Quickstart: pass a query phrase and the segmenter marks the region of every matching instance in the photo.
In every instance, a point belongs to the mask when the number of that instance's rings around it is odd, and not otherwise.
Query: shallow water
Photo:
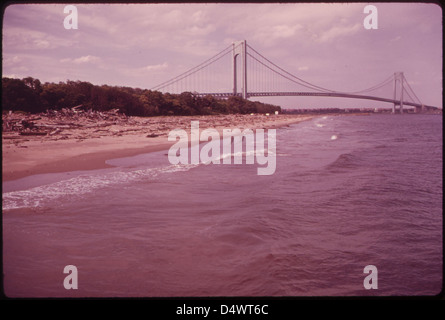
[[[163,297],[184,296],[289,296],[436,295],[442,290],[442,117],[433,115],[371,115],[373,116],[321,117],[277,130],[276,172],[268,176],[257,175],[257,165],[214,164],[206,165],[170,165],[165,151],[109,161],[115,168],[94,171],[41,175],[3,184],[3,264],[5,294],[16,297],[125,296]],[[78,290],[66,290],[63,285],[65,265],[76,265],[78,272]],[[369,264],[378,268],[378,289],[365,290],[363,283],[366,276],[362,271]]]

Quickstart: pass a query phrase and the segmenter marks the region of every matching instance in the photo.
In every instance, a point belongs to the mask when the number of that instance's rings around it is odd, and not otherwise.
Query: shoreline
[[[53,173],[111,168],[105,161],[118,158],[134,156],[140,154],[168,150],[175,142],[167,141],[168,133],[172,130],[178,128],[190,133],[190,121],[200,120],[200,130],[214,128],[220,131],[224,128],[254,129],[275,129],[315,118],[318,115],[258,115],[183,116],[157,117],[150,118],[130,117],[128,123],[108,125],[106,130],[99,122],[95,127],[81,128],[65,131],[63,136],[21,136],[17,134],[2,133],[2,156],[3,160],[2,177],[3,182],[15,180],[38,174]]]

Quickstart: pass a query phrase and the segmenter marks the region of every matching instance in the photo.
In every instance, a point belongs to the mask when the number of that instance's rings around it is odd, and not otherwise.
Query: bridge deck
[[[372,100],[376,101],[380,101],[394,104],[398,104],[401,102],[399,100],[363,95],[352,94],[335,92],[290,92],[251,92],[247,93],[247,97],[256,97],[279,96],[308,96],[331,97],[335,97],[350,98]],[[412,106],[418,108],[433,109],[437,109],[437,107],[425,105],[407,101],[403,101],[403,105]],[[233,93],[199,93],[196,95],[202,96],[211,95],[217,97],[223,98],[227,98],[234,95]],[[237,96],[241,96],[241,94],[237,94]]]

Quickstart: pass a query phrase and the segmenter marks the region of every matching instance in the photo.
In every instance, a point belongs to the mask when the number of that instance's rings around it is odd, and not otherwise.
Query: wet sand
[[[168,149],[174,142],[167,141],[168,133],[174,129],[183,129],[190,134],[190,121],[199,121],[200,129],[214,128],[220,131],[224,128],[254,129],[265,128],[277,128],[310,119],[314,116],[304,115],[220,115],[216,116],[178,116],[145,118],[139,117],[128,117],[128,119],[111,124],[104,124],[99,121],[92,125],[80,122],[75,127],[61,130],[55,134],[39,136],[27,136],[21,135],[17,132],[2,132],[2,150],[3,164],[2,171],[3,181],[13,180],[36,174],[99,169],[108,167],[106,160]],[[43,117],[34,123],[48,123],[48,119]]]

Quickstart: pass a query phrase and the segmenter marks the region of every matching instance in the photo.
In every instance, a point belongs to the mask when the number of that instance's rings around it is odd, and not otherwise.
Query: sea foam
[[[25,208],[33,208],[43,206],[48,202],[64,197],[78,197],[109,186],[146,179],[151,179],[159,175],[163,174],[189,170],[198,165],[173,165],[129,171],[117,171],[99,174],[83,174],[76,177],[41,186],[31,188],[26,190],[22,190],[3,193],[3,210],[7,210]]]

